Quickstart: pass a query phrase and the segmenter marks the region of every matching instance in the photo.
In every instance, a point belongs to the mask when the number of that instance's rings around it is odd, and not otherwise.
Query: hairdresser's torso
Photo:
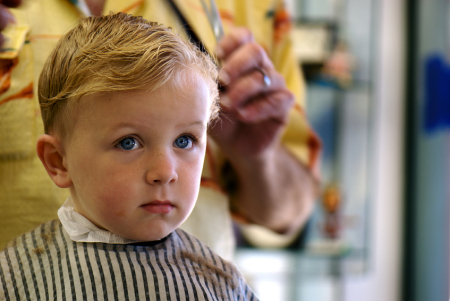
[[[43,128],[36,93],[38,78],[44,62],[60,36],[75,25],[80,17],[86,15],[85,8],[74,6],[69,0],[39,0],[29,2],[14,13],[17,19],[15,47],[11,52],[11,79],[9,89],[6,85],[10,82],[2,82],[0,89],[7,89],[0,99],[3,104],[0,108],[0,128],[8,128],[8,131],[0,131],[0,191],[6,191],[5,196],[0,195],[0,212],[7,212],[9,218],[0,217],[0,248],[16,235],[29,230],[41,223],[56,217],[56,212],[68,195],[68,191],[57,188],[50,180],[35,153],[36,138],[43,133]],[[231,258],[234,247],[228,197],[220,187],[218,179],[223,160],[212,140],[208,147],[202,178],[202,185],[197,204],[192,214],[182,227],[196,236],[225,258]],[[257,5],[250,5],[248,1],[217,0],[226,30],[231,24],[244,24],[252,30],[256,38],[269,53],[271,49],[270,43],[264,43],[268,34],[273,34],[272,21],[265,14],[272,9],[272,1],[255,0]],[[122,11],[170,26],[176,32],[185,36],[180,21],[175,15],[166,0],[139,1],[119,0],[89,1],[89,5],[96,13],[100,10],[117,12]],[[175,1],[209,51],[213,50],[216,42],[206,16],[203,11],[200,1]],[[267,23],[256,23],[248,24],[248,20],[267,20]],[[246,7],[253,7],[250,13]],[[13,219],[20,222],[10,223]]]

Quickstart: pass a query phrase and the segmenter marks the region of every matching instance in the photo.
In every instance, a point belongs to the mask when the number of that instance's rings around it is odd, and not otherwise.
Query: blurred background
[[[295,48],[307,81],[307,112],[313,127],[323,141],[322,168],[323,183],[314,213],[297,245],[285,250],[259,250],[243,246],[238,248],[236,259],[239,267],[263,301],[313,300],[318,301],[380,301],[434,301],[449,300],[450,182],[450,53],[450,0],[288,0],[288,6],[294,22],[293,38]]]

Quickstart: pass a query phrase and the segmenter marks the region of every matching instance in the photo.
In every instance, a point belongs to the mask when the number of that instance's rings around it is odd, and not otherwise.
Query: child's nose
[[[176,166],[174,158],[170,154],[162,153],[163,152],[155,154],[150,160],[150,163],[147,172],[147,182],[150,184],[158,184],[162,185],[172,183],[177,181],[178,177],[175,166]]]

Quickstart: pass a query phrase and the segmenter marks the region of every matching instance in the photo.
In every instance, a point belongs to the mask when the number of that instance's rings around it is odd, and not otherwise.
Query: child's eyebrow
[[[105,132],[113,132],[123,128],[135,128],[140,126],[131,122],[122,122],[120,123],[107,128]],[[195,127],[199,126],[203,129],[204,128],[205,130],[207,126],[203,120],[197,120],[192,122],[180,123],[175,126],[180,128],[189,127]]]

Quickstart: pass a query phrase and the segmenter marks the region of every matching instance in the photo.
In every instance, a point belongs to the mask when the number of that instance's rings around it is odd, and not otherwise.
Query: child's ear
[[[55,137],[50,135],[44,134],[38,138],[37,143],[37,153],[47,172],[57,186],[63,188],[69,188],[72,184],[68,170],[65,164],[64,155],[65,157],[63,146],[60,140]]]

